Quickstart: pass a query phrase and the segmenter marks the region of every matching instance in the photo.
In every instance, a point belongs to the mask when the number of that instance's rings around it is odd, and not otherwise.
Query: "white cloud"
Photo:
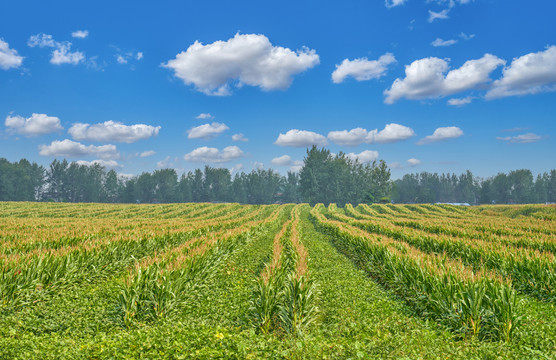
[[[392,53],[386,53],[377,60],[369,60],[366,58],[360,58],[352,60],[344,59],[340,65],[336,65],[336,69],[332,74],[332,81],[335,83],[340,83],[350,76],[358,81],[362,81],[380,78],[382,76],[386,73],[388,65],[397,62]]]
[[[197,41],[186,50],[176,55],[176,58],[162,64],[162,66],[173,70],[175,76],[183,80],[186,85],[194,85],[197,90],[208,95],[231,95],[230,85],[234,83],[238,88],[244,85],[257,86],[266,91],[289,88],[293,80],[293,76],[319,64],[319,57],[314,50],[306,48],[296,51],[286,48],[272,45],[266,35],[248,34],[242,35],[238,33],[232,38],[226,41],[218,41],[205,45]]]
[[[341,131],[332,131],[328,133],[328,139],[339,145],[346,146],[355,146],[359,145],[364,142],[368,134],[367,130],[362,128],[356,128],[349,131],[345,130]]]
[[[97,160],[89,161],[83,160],[75,161],[80,165],[91,166],[97,164],[108,169],[121,168],[122,166],[117,161],[113,160],[105,160],[99,159]]]
[[[311,145],[323,146],[327,145],[327,140],[323,135],[310,131],[293,129],[284,134],[280,133],[274,144],[281,146],[304,147],[313,146]]]
[[[59,117],[54,117],[43,114],[34,113],[28,118],[24,118],[20,116],[7,116],[5,120],[5,124],[9,131],[18,134],[28,136],[34,136],[41,135],[63,130]]]
[[[239,147],[235,146],[227,146],[221,152],[218,148],[200,147],[185,155],[184,156],[184,160],[192,162],[217,163],[222,163],[232,161],[244,157],[244,153]]]
[[[54,141],[49,145],[39,145],[40,155],[45,156],[75,157],[92,156],[96,156],[102,159],[115,159],[119,158],[119,153],[115,145],[111,145],[111,144],[99,146],[89,145],[88,146],[66,139],[61,141]]]
[[[139,154],[139,157],[144,158],[144,157],[148,157],[152,156],[156,154],[156,152],[152,150],[148,150],[150,151],[145,151]]]
[[[385,103],[391,104],[402,98],[416,100],[430,98],[437,98],[476,88],[479,85],[484,84],[490,81],[489,74],[499,66],[505,64],[505,61],[491,54],[485,54],[482,58],[474,60],[466,61],[460,68],[452,70],[447,73],[449,66],[446,60],[432,57],[417,60],[413,62],[405,67],[405,78],[395,80],[390,89],[383,91],[386,96]]]
[[[68,64],[76,65],[85,61],[85,56],[83,52],[78,51],[70,52],[72,44],[71,42],[61,42],[55,41],[51,35],[40,33],[30,37],[27,43],[29,47],[52,47],[57,48],[51,52],[51,56],[50,63],[57,65]]]
[[[447,103],[452,106],[462,106],[468,104],[472,102],[473,98],[472,96],[466,96],[468,97],[460,98],[453,98],[448,100]]]
[[[119,54],[117,56],[116,54],[116,59],[119,64],[127,64],[128,61],[127,60],[125,57]]]
[[[241,133],[237,134],[232,135],[232,140],[235,141],[239,141],[246,142],[249,140]]]
[[[475,37],[475,34],[470,34],[468,35],[462,32],[461,32],[459,36],[463,39],[465,40],[469,40]]]
[[[556,46],[553,45],[546,48],[546,50],[534,53],[530,53],[513,59],[511,64],[503,69],[503,75],[501,79],[494,81],[492,89],[486,93],[486,98],[491,99],[510,96],[533,94],[544,92],[556,91]]]
[[[167,168],[171,167],[172,163],[171,161],[171,157],[169,156],[166,157],[166,158],[162,160],[157,162],[157,168],[161,169],[166,168]]]
[[[279,157],[274,158],[271,160],[271,164],[278,166],[285,166],[290,165],[292,164],[292,160],[290,156],[288,155],[284,155]]]
[[[403,168],[403,165],[401,163],[397,162],[393,162],[388,164],[388,167],[392,169],[399,169]]]
[[[431,23],[438,19],[448,19],[449,17],[448,15],[449,9],[445,9],[439,12],[436,12],[429,10],[429,15],[428,22]]]
[[[79,38],[81,39],[86,38],[89,34],[88,30],[78,30],[73,32],[72,32],[71,36],[75,38]]]
[[[37,47],[37,46],[42,48],[45,47],[56,47],[58,43],[53,39],[52,35],[45,34],[43,33],[38,33],[40,34],[33,35],[28,39],[27,44],[30,47]]]
[[[161,127],[142,124],[137,124],[128,126],[119,122],[109,121],[92,125],[85,123],[76,123],[67,131],[75,140],[84,140],[106,142],[120,142],[131,143],[154,136],[157,136]]]
[[[364,142],[367,143],[390,143],[405,140],[415,135],[413,129],[399,124],[392,123],[386,125],[384,129],[380,131],[376,129],[369,131],[362,128],[356,128],[349,131],[345,130],[341,131],[333,131],[328,133],[328,139],[329,139],[339,145],[346,146],[357,146]]]
[[[213,138],[217,136],[221,133],[229,129],[229,127],[222,123],[214,122],[211,124],[205,124],[192,128],[187,131],[189,139],[208,139]]]
[[[137,60],[141,60],[143,57],[143,52],[137,52],[136,54],[136,58]]]
[[[457,127],[452,126],[450,127],[441,127],[436,129],[432,135],[427,136],[416,143],[420,145],[432,143],[444,140],[456,138],[460,137],[464,134],[462,130]]]
[[[495,139],[505,141],[511,143],[530,143],[539,141],[543,138],[542,137],[533,133],[525,133],[527,134],[523,134],[511,137],[498,137]]]
[[[410,167],[413,167],[421,164],[421,161],[415,158],[410,158],[412,159],[408,159],[407,162]]]
[[[388,8],[399,6],[405,4],[405,2],[408,0],[385,0],[385,6]]]
[[[345,156],[353,161],[357,161],[356,160],[360,163],[365,163],[374,161],[378,158],[379,154],[377,151],[375,151],[365,150],[358,154],[353,153],[349,153]]]
[[[196,115],[196,119],[212,119],[215,117],[209,113],[202,113],[197,116]]]
[[[0,39],[0,69],[7,70],[11,68],[18,68],[22,63],[24,58],[18,55],[18,53],[15,49],[11,49],[8,43],[1,38]]]
[[[252,161],[252,165],[253,169],[258,170],[262,170],[264,168],[264,164],[261,162],[254,161],[253,163]]]
[[[408,127],[398,124],[392,123],[386,125],[384,129],[379,132],[378,129],[373,130],[368,133],[366,140],[367,143],[391,143],[408,139],[409,138],[415,136],[414,130]]]
[[[457,43],[458,41],[454,39],[446,40],[440,39],[442,38],[437,38],[430,44],[434,47],[444,47],[453,45]]]
[[[244,168],[244,165],[240,163],[239,163],[235,165],[230,169],[230,173],[233,174],[238,172]]]

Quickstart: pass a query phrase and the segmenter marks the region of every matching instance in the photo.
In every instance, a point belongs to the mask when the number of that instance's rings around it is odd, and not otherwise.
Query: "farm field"
[[[437,359],[556,359],[556,205],[532,205],[460,207],[448,205],[365,205],[351,206],[297,205],[181,204],[131,205],[0,202],[0,359],[209,358],[361,359],[378,358]]]

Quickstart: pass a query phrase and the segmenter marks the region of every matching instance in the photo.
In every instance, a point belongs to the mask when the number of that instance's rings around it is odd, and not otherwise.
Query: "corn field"
[[[461,207],[449,205],[345,205],[251,205],[202,203],[134,205],[37,203],[0,203],[0,358],[42,359],[109,358],[242,358],[328,359],[347,358],[421,358],[556,359],[556,206],[538,205]]]

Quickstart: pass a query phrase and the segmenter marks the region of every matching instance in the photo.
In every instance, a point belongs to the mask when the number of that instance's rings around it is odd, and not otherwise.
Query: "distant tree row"
[[[460,175],[452,174],[441,174],[424,172],[417,174],[405,174],[401,179],[394,181],[394,190],[391,197],[395,202],[406,203],[456,202],[474,204],[507,204],[556,202],[556,170],[539,174],[535,180],[531,170],[522,169],[508,172],[508,174],[500,173],[493,177],[482,179],[473,176],[470,171]]]
[[[0,158],[0,201],[108,202],[113,203],[230,202],[253,204],[290,203],[307,202],[311,204],[320,203],[354,204],[392,201],[402,203],[464,202],[471,204],[484,203],[533,203],[556,202],[556,170],[541,174],[534,179],[530,170],[518,170],[485,179],[474,177],[470,171],[460,175],[428,173],[410,174],[392,182],[390,171],[384,161],[362,164],[349,158],[343,153],[333,156],[329,150],[314,147],[308,150],[300,173],[288,172],[285,177],[272,170],[254,170],[249,173],[241,172],[233,176],[228,169],[207,167],[179,175],[172,169],[163,169],[130,178],[121,177],[113,170],[108,171],[98,164],[84,165],[73,162],[54,160],[47,169],[24,159],[13,163]]]

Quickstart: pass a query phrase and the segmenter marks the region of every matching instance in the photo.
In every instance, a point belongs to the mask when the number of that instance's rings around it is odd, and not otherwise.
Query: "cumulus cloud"
[[[539,141],[543,138],[542,137],[533,133],[525,133],[527,134],[516,135],[518,136],[506,137],[498,137],[495,139],[499,140],[504,141],[511,143],[530,143]]]
[[[241,133],[237,134],[232,135],[232,140],[235,141],[239,141],[246,142],[249,140]]]
[[[413,129],[399,124],[391,123],[392,124],[387,124],[383,130],[373,129],[375,130],[368,131],[362,128],[356,128],[349,131],[345,130],[341,131],[333,131],[328,133],[328,139],[329,139],[339,145],[346,146],[357,146],[364,142],[367,143],[390,143],[405,140],[415,135]]]
[[[360,58],[352,60],[344,59],[340,65],[336,65],[336,69],[332,74],[332,81],[335,83],[341,83],[348,77],[352,77],[358,81],[362,81],[380,78],[382,76],[386,73],[388,65],[397,62],[392,53],[386,53],[377,60],[369,60],[366,58]]]
[[[399,169],[403,168],[403,165],[399,162],[393,162],[388,164],[388,167],[392,169]]]
[[[368,133],[366,140],[367,143],[391,143],[408,139],[409,138],[415,136],[415,132],[411,128],[398,124],[392,123],[386,125],[384,129],[379,132],[378,129],[373,130]]]
[[[449,17],[448,15],[449,9],[445,9],[439,12],[436,12],[429,10],[429,15],[428,22],[431,23],[438,19],[448,19]]]
[[[404,4],[407,0],[385,0],[385,6],[388,8],[399,6]]]
[[[110,169],[121,168],[122,166],[117,161],[113,160],[106,160],[98,159],[96,160],[91,161],[81,160],[75,162],[79,164],[80,165],[90,166],[98,164],[103,167]]]
[[[141,60],[143,57],[143,52],[137,52],[136,54],[136,58],[137,60]]]
[[[341,131],[332,131],[328,133],[328,139],[339,145],[346,146],[357,146],[364,142],[367,137],[368,133],[367,129],[360,128],[356,128],[349,131],[345,130]]]
[[[131,143],[148,138],[153,136],[157,136],[161,127],[159,126],[152,126],[143,124],[125,125],[120,122],[115,122],[110,120],[103,123],[93,124],[93,125],[85,123],[75,123],[67,132],[76,140],[84,140],[106,142],[120,142]]]
[[[472,102],[473,98],[472,96],[466,96],[468,97],[460,98],[453,98],[448,100],[447,103],[452,106],[462,106],[468,104]]]
[[[28,119],[17,115],[15,116],[7,116],[5,120],[5,125],[8,129],[8,131],[14,133],[26,136],[34,136],[41,135],[63,130],[59,117],[54,117],[43,114],[33,113]]]
[[[185,155],[184,156],[184,160],[192,162],[217,163],[223,163],[228,162],[244,157],[244,153],[239,147],[235,146],[228,146],[221,150],[214,148],[204,147],[200,147]]]
[[[117,56],[116,54],[116,59],[119,64],[127,64],[127,59],[123,56],[119,54]]]
[[[39,145],[39,154],[43,156],[56,156],[73,158],[87,156],[95,156],[104,159],[115,159],[119,158],[119,153],[115,145],[110,144],[101,146],[89,145],[88,146],[66,139],[61,141],[54,141],[49,145]]]
[[[75,38],[79,38],[81,39],[86,38],[89,34],[88,30],[78,30],[73,32],[72,32],[71,36]]]
[[[357,161],[360,163],[366,163],[374,161],[378,158],[379,154],[377,151],[365,150],[358,154],[353,153],[349,153],[345,156],[353,161]]]
[[[314,145],[321,146],[327,145],[327,140],[323,135],[310,131],[293,129],[284,134],[280,133],[274,144],[281,146],[302,147],[306,147]]]
[[[229,127],[222,123],[214,122],[211,124],[206,124],[191,128],[187,131],[189,139],[209,139],[213,138],[217,136],[221,133],[229,129]]]
[[[11,49],[8,43],[1,38],[0,39],[0,69],[7,70],[11,68],[16,68],[20,67],[23,61],[23,57],[18,55],[18,53],[15,49]]]
[[[145,151],[139,154],[139,157],[144,158],[144,157],[148,157],[152,156],[156,154],[156,152],[152,150],[148,150],[150,151]]]
[[[196,115],[196,119],[204,119],[202,120],[208,119],[212,119],[215,117],[209,113],[202,113],[197,116]]]
[[[319,64],[319,57],[314,50],[306,48],[296,51],[286,48],[272,45],[267,36],[255,34],[238,34],[226,41],[218,41],[205,45],[197,41],[186,50],[176,55],[176,58],[162,64],[162,66],[173,70],[175,76],[183,80],[186,85],[194,85],[197,90],[208,95],[231,95],[230,88],[232,84],[240,87],[244,85],[257,86],[266,91],[289,88],[293,80],[293,76]]]
[[[458,41],[454,39],[444,40],[440,38],[437,38],[430,44],[434,47],[444,47],[453,45],[457,43]]]
[[[498,80],[494,81],[492,88],[486,94],[486,98],[489,99],[520,95],[534,94],[543,92],[556,91],[556,46],[553,45],[546,48],[546,50],[534,53],[530,53],[513,59],[511,65],[504,68],[502,77]]]
[[[432,135],[427,136],[416,143],[422,145],[436,142],[460,137],[464,134],[462,130],[457,127],[452,126],[450,127],[441,127],[436,129]]]
[[[117,63],[124,65],[131,61],[137,61],[142,59],[143,58],[143,54],[142,52],[138,52],[123,50],[118,47],[114,46],[111,46],[116,50],[116,54],[114,56],[116,59]]]
[[[61,42],[55,41],[51,35],[42,33],[33,35],[29,38],[27,43],[29,47],[38,47],[42,48],[47,47],[51,47],[56,48],[52,51],[51,56],[50,63],[57,65],[68,64],[76,65],[85,61],[85,56],[83,52],[77,51],[72,52],[71,50],[72,42]]]
[[[491,54],[485,54],[482,58],[474,60],[466,61],[460,68],[452,70],[448,72],[449,66],[446,60],[432,57],[417,60],[406,66],[404,79],[399,78],[395,80],[390,89],[385,90],[384,94],[386,95],[385,103],[392,104],[401,98],[405,98],[415,100],[431,98],[438,98],[475,88],[490,81],[489,74],[498,67],[506,63],[505,61]]]
[[[407,160],[408,166],[413,167],[421,164],[421,161],[415,158],[412,158]]]

